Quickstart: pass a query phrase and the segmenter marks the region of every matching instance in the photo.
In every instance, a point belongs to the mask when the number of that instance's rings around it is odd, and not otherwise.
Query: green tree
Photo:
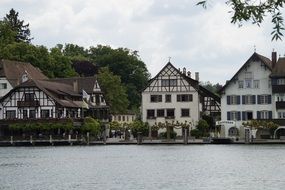
[[[0,50],[2,50],[2,48],[9,44],[13,43],[15,41],[16,35],[17,35],[15,31],[13,31],[11,27],[6,23],[2,21],[0,21]]]
[[[198,122],[198,123],[196,127],[196,129],[200,132],[201,136],[205,137],[208,136],[209,132],[209,124],[204,119],[200,119]]]
[[[122,84],[119,76],[113,74],[108,68],[104,67],[99,70],[98,79],[100,85],[105,95],[106,100],[110,106],[111,112],[115,113],[119,113],[126,112],[129,102],[127,98],[126,89]]]
[[[71,65],[72,64],[70,59],[62,54],[61,49],[57,47],[55,47],[50,50],[50,56],[53,68],[53,73],[54,77],[62,78],[64,77],[68,77],[77,76],[77,74],[74,70]]]
[[[20,20],[19,17],[19,13],[17,12],[13,9],[11,9],[8,15],[7,13],[2,22],[3,22],[11,27],[12,30],[16,33],[15,40],[17,42],[23,42],[30,43],[32,39],[30,36],[30,33],[29,24],[24,24],[24,20]]]
[[[273,29],[271,34],[272,36],[272,40],[279,40],[283,37],[284,25],[283,20],[282,9],[285,3],[285,1],[283,0],[266,0],[262,1],[248,0],[243,1],[239,0],[226,0],[225,3],[229,6],[230,6],[232,10],[231,13],[232,14],[231,19],[231,23],[237,24],[240,26],[245,22],[251,22],[259,26],[264,20],[266,16],[270,15],[272,20],[271,21],[273,25]],[[205,9],[207,6],[207,2],[208,4],[209,0],[202,0],[197,3],[197,5],[202,5]]]
[[[141,102],[141,92],[146,85],[150,76],[145,64],[140,59],[137,51],[132,51],[126,48],[111,49],[113,48],[106,46],[99,45],[96,47],[90,47],[89,52],[90,60],[95,63],[100,67],[109,67],[110,71],[117,75],[121,77],[121,82],[125,85],[127,89],[128,99],[130,102],[130,107],[139,107]]]
[[[222,85],[218,83],[214,84],[213,84],[209,81],[205,82],[201,82],[201,85],[208,90],[215,94],[218,94],[218,92],[222,87]]]
[[[70,59],[75,61],[88,60],[88,50],[87,50],[83,47],[79,46],[75,44],[65,44],[64,48],[62,49],[63,53],[63,55],[69,57]]]
[[[137,137],[138,132],[142,133],[142,136],[148,136],[149,128],[148,123],[145,123],[139,120],[136,120],[134,121],[129,125],[133,135],[135,136],[133,137]]]
[[[100,122],[95,119],[94,119],[90,117],[86,117],[84,120],[83,125],[81,129],[83,133],[89,132],[91,135],[96,136],[100,133],[101,129],[101,127]]]

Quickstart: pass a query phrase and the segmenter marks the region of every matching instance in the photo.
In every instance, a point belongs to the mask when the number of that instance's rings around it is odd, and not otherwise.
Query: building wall
[[[13,88],[7,79],[3,77],[1,77],[0,80],[0,97],[2,97],[6,95],[9,91],[13,89]]]
[[[117,114],[115,115],[111,115],[112,119],[112,121],[115,121],[122,124],[125,123],[132,123],[135,119],[136,118],[134,114]]]
[[[146,92],[142,93],[142,119],[144,122],[148,122],[150,126],[152,126],[159,122],[163,123],[168,122],[172,122],[176,123],[177,121],[180,123],[187,121],[188,122],[192,122],[194,125],[199,119],[199,103],[198,92],[193,90],[194,91],[186,92]],[[159,109],[175,109],[175,118],[173,119],[168,119],[165,117],[157,117],[157,110]],[[192,94],[193,96],[193,101],[189,102],[177,102],[177,95],[180,94]],[[162,95],[162,102],[151,102],[150,100],[150,96],[152,95]],[[147,118],[147,110],[149,110],[150,109],[154,109],[155,111],[155,118],[151,119]],[[181,109],[190,109],[190,117],[181,117]],[[168,102],[170,103],[165,102],[165,95],[167,94],[171,94],[171,102]],[[178,131],[178,135],[182,135],[180,130]]]
[[[257,111],[273,111],[272,96],[271,99],[271,104],[258,104],[257,99],[257,95],[272,95],[271,82],[269,76],[272,72],[267,68],[260,62],[251,62],[248,67],[242,70],[238,75],[235,80],[230,83],[225,90],[225,93],[221,97],[221,106],[222,110],[221,117],[222,121],[227,121],[227,112],[234,111],[243,112],[248,111],[252,111],[253,115],[253,119],[257,119]],[[252,88],[246,88],[245,83],[244,84],[244,88],[239,88],[239,81],[244,81],[245,79],[246,72],[252,72],[253,76],[253,80],[259,80],[259,88],[254,88],[252,81]],[[249,105],[242,104],[242,95],[256,95],[256,99],[255,104],[247,104]],[[236,105],[227,105],[227,96],[231,95],[236,95],[240,96],[240,104]],[[236,122],[236,126],[238,127],[242,126],[243,119],[241,115],[241,120]]]

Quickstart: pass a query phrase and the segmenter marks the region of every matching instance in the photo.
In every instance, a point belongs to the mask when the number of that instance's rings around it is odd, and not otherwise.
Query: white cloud
[[[266,20],[261,28],[248,24],[240,28],[230,23],[229,7],[224,4],[217,2],[213,3],[208,9],[204,10],[200,7],[196,7],[194,0],[182,0],[178,3],[174,0],[107,0],[103,1],[97,0],[64,0],[60,1],[54,0],[45,1],[31,0],[4,0],[0,2],[0,12],[7,13],[13,6],[20,14],[20,18],[29,23],[35,44],[41,44],[51,47],[59,43],[75,43],[79,45],[87,47],[102,44],[110,45],[113,47],[126,47],[138,51],[153,76],[167,63],[169,56],[172,57],[171,61],[176,66],[181,68],[186,67],[193,73],[197,71],[200,72],[200,80],[225,83],[251,55],[254,49],[254,44],[259,53],[269,56],[273,48],[281,52],[281,54],[285,53],[283,48],[281,42],[275,43],[271,42],[270,29],[271,31],[270,19]]]

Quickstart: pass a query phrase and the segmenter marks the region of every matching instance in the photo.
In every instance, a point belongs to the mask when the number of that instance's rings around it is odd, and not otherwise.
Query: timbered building
[[[28,78],[36,80],[39,80],[48,79],[41,71],[41,70],[35,67],[28,63],[15,61],[6,60],[2,59],[4,60],[0,60],[0,98],[7,94],[8,92],[21,83],[21,82],[24,78]],[[23,79],[21,78],[24,77]]]
[[[218,96],[199,85],[199,74],[195,73],[196,80],[192,79],[190,71],[186,72],[185,67],[182,72],[176,68],[169,62],[168,62],[158,74],[154,78],[150,80],[148,85],[142,93],[142,120],[149,123],[150,127],[161,123],[184,123],[186,122],[191,123],[192,128],[194,128],[197,122],[203,114],[218,116],[220,113],[220,100]],[[176,130],[177,135],[181,135],[183,130]]]
[[[108,108],[98,85],[96,78],[77,78],[61,79],[65,82],[60,82],[56,80],[33,80],[31,79],[20,84],[13,89],[0,100],[1,106],[0,115],[0,119],[32,119],[55,118],[79,118],[90,115],[98,119],[104,120],[108,120]],[[85,87],[78,84],[88,83],[86,87],[90,94],[88,100],[83,100],[82,90],[83,92]],[[91,86],[94,84],[92,91],[90,91],[87,87]],[[72,85],[68,84],[69,81],[73,81]]]

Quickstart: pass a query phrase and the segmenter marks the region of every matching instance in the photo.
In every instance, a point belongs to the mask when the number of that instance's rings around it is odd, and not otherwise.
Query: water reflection
[[[188,189],[282,189],[285,185],[284,171],[285,167],[285,155],[284,146],[280,145],[257,146],[231,145],[210,145],[168,146],[146,146],[120,145],[122,146],[58,147],[26,147],[18,148],[14,147],[6,148],[0,148],[0,189],[118,189]]]

